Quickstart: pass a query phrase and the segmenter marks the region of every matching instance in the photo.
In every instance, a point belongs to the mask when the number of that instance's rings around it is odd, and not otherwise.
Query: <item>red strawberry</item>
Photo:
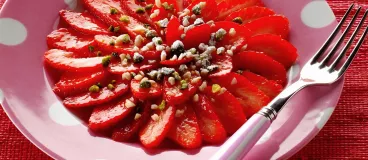
[[[129,113],[133,111],[135,109],[131,106],[126,106],[128,100],[134,104],[138,103],[137,102],[136,98],[135,100],[131,95],[126,95],[126,96],[119,98],[119,100],[115,102],[111,102],[107,104],[95,107],[89,119],[89,128],[94,131],[101,131],[112,128],[113,127],[120,121],[130,114]]]
[[[111,34],[111,32],[107,31],[108,26],[107,26],[103,23],[88,13],[87,12],[79,13],[65,10],[61,10],[59,13],[61,18],[74,29],[77,31],[87,35],[107,34]]]
[[[144,147],[149,148],[153,148],[158,146],[164,139],[172,126],[175,114],[175,107],[173,106],[164,106],[166,107],[162,110],[155,110],[154,114],[147,124],[140,130],[139,135],[140,141]],[[154,117],[157,116],[159,117]]]
[[[116,42],[117,37],[110,36],[106,35],[96,35],[94,38],[95,41],[99,49],[101,49],[102,52],[100,53],[103,55],[109,55],[113,52],[122,53],[133,55],[134,52],[133,49],[134,46],[132,42],[128,44],[123,44],[115,45],[115,40]],[[114,45],[109,44],[111,43],[114,43]]]
[[[243,112],[242,106],[236,98],[228,91],[223,91],[213,92],[211,87],[207,87],[205,90],[205,94],[206,96],[215,100],[216,101],[212,103],[215,111],[220,120],[227,132],[227,133],[232,134],[236,132],[246,121],[246,117],[244,113]]]
[[[84,73],[76,72],[64,72],[60,79],[55,85],[53,89],[54,92],[58,95],[64,97],[64,96],[68,96],[88,91],[88,88],[93,85],[103,81],[107,75],[106,71],[102,70],[101,71],[95,72],[82,72]]]
[[[150,63],[149,64],[148,59],[146,59],[142,62],[140,63],[136,63],[130,62],[126,65],[123,65],[121,61],[119,61],[120,59],[118,60],[114,60],[116,61],[111,62],[108,68],[108,70],[110,73],[117,74],[122,74],[126,72],[132,72],[136,73],[140,71],[144,71],[156,68],[158,67],[158,62]]]
[[[214,27],[211,27],[211,32],[214,33],[220,30],[220,29],[224,29],[227,32],[222,39],[216,43],[216,47],[224,47],[229,45],[231,47],[235,47],[235,50],[232,51],[236,53],[238,52],[243,49],[241,48],[248,43],[247,42],[251,35],[249,30],[243,26],[240,25],[234,22],[226,21],[222,21],[220,22],[216,22]],[[233,29],[234,29],[235,33],[231,33],[230,30]],[[226,49],[230,49],[232,48],[228,48]]]
[[[206,3],[205,4],[199,11],[197,17],[202,17],[205,22],[212,20],[214,20],[219,14],[218,10],[214,9],[218,6],[217,5],[215,1],[216,0],[196,0],[192,2],[187,8],[191,13],[189,14],[194,14],[193,12],[193,8],[200,4],[202,2]]]
[[[191,29],[186,32],[184,40],[183,39],[184,47],[187,49],[193,48],[197,48],[200,43],[208,43],[209,39],[210,41],[211,33],[211,29],[210,25],[206,24],[202,24],[202,25],[197,26],[192,29]],[[200,35],[202,36],[197,36]]]
[[[275,83],[277,82],[267,80],[267,79],[261,76],[248,71],[244,71],[242,75],[244,76],[252,83],[256,86],[268,96],[271,98],[273,98],[277,96],[283,89],[282,85]]]
[[[177,17],[173,17],[169,22],[167,27],[166,38],[166,44],[169,46],[171,46],[176,40],[180,40],[181,39],[181,35],[184,33],[184,30],[179,27],[180,26],[180,22],[178,18]]]
[[[261,52],[257,52],[247,51],[246,52],[242,52],[236,55],[234,55],[233,59],[233,63],[235,68],[238,68],[251,71],[252,72],[260,75],[270,80],[275,80],[278,84],[285,85],[286,79],[286,71],[284,67],[279,63]]]
[[[121,96],[128,91],[128,85],[123,82],[122,82],[115,84],[113,89],[109,90],[107,86],[99,90],[100,91],[95,93],[89,92],[84,93],[74,96],[68,97],[64,99],[63,103],[66,107],[73,108],[89,107],[90,106],[102,104],[106,102],[108,102]]]
[[[193,110],[192,106],[188,104],[183,104],[176,106],[177,108],[173,126],[171,128],[168,134],[168,137],[175,142],[184,148],[190,149],[197,148],[201,146],[202,140],[201,134],[195,112]]]
[[[144,100],[158,98],[162,95],[162,89],[161,85],[156,82],[148,82],[152,85],[151,86],[150,88],[141,88],[140,85],[141,82],[142,81],[133,79],[131,82],[131,92],[132,92],[134,97],[140,99],[140,100]]]
[[[178,66],[182,64],[188,63],[188,62],[192,61],[193,58],[192,57],[190,58],[184,58],[180,60],[176,59],[177,60],[168,60],[160,61],[160,64],[167,66]]]
[[[249,81],[249,80],[242,76],[238,74],[234,73],[231,73],[227,75],[229,76],[217,77],[212,79],[214,82],[224,87],[231,92],[234,96],[238,97],[243,107],[243,111],[248,118],[257,112],[263,107],[267,105],[270,101],[269,97],[267,96]]]
[[[148,4],[143,2],[141,2],[134,0],[121,0],[121,8],[129,15],[144,23],[146,23],[154,27],[156,26],[150,17],[150,16],[145,8]],[[143,13],[137,13],[137,9],[138,11],[139,9],[143,9]]]
[[[217,65],[219,68],[215,70],[216,71],[210,73],[209,77],[212,77],[225,76],[232,71],[233,68],[232,59],[229,55],[225,54],[220,55],[214,54],[212,56],[212,63],[213,65]]]
[[[253,6],[253,7],[244,8],[232,13],[228,16],[226,18],[227,21],[232,21],[236,18],[240,17],[242,21],[242,24],[245,24],[250,22],[259,18],[270,16],[275,14],[275,12],[268,8],[264,7],[257,6]]]
[[[275,60],[283,64],[286,69],[290,68],[295,62],[298,56],[297,51],[297,49],[291,44],[287,41],[275,35],[268,34],[266,35],[261,35],[253,37],[249,39],[248,46],[247,50],[262,52],[271,57]]]
[[[246,27],[250,30],[253,36],[267,34],[271,34],[278,35],[285,39],[288,37],[289,31],[290,30],[289,25],[289,21],[285,16],[275,15],[273,16],[269,16],[260,18],[253,21],[244,25]]]
[[[241,9],[254,6],[264,6],[262,2],[259,0],[224,0],[218,4],[218,10],[220,14],[219,15],[217,19],[219,20],[223,20],[232,13]]]
[[[138,109],[140,110],[136,112],[133,112],[116,126],[113,131],[112,135],[112,139],[116,141],[124,142],[133,140],[134,136],[135,137],[139,130],[143,125],[150,117],[150,111],[151,103],[148,103],[148,102],[143,105],[137,107],[143,107]],[[136,113],[138,113],[141,115],[138,119],[134,118],[136,117]]]
[[[225,141],[227,137],[227,134],[224,128],[216,114],[213,108],[213,106],[209,99],[203,95],[199,94],[198,97],[198,101],[196,100],[194,101],[193,106],[195,112],[197,116],[198,124],[204,141],[211,144],[219,144]]]
[[[176,80],[175,84],[173,85],[170,84],[168,80],[168,77],[165,77],[164,84],[164,100],[170,104],[179,104],[183,103],[196,93],[198,87],[201,82],[199,81],[195,83],[192,83],[190,80],[185,82],[188,86],[187,88],[183,89],[182,88],[182,83]]]
[[[128,14],[123,10],[122,9],[120,5],[120,0],[83,0],[84,4],[84,7],[92,14],[110,26],[115,27],[119,27],[119,31],[117,32],[125,32],[129,34],[132,38],[134,38],[139,34],[144,34],[144,24],[135,19],[135,18],[128,16]],[[127,16],[129,20],[128,22],[120,21],[121,16]],[[114,10],[114,13],[111,11]]]
[[[57,69],[63,70],[74,71],[81,71],[79,72],[86,71],[84,72],[93,71],[100,71],[102,68],[102,61],[103,57],[83,58],[73,58],[75,54],[74,53],[56,49],[52,49],[48,51],[47,50],[44,56],[45,62],[49,64],[51,66]]]
[[[49,47],[50,48],[54,48],[73,52],[75,53],[75,57],[87,57],[89,54],[89,46],[93,46],[94,45],[94,41],[92,37],[79,34],[69,29],[64,28],[60,28],[60,29],[54,31],[47,36],[47,43]]]

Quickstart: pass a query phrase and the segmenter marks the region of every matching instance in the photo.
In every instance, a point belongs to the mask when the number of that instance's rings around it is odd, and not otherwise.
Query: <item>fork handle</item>
[[[232,136],[222,145],[220,149],[211,159],[212,160],[241,160],[251,149],[271,125],[271,120],[265,116],[260,114],[255,114]]]

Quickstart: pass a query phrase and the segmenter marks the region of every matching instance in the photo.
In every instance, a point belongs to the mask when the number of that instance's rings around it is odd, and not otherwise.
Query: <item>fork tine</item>
[[[312,64],[316,62],[317,62],[318,58],[326,51],[328,47],[336,36],[339,31],[346,20],[348,16],[352,10],[355,5],[356,4],[352,4],[347,11],[341,20],[339,24],[338,24],[333,32],[326,41],[317,53],[317,54],[314,55],[311,62]]]
[[[340,37],[338,41],[333,47],[333,48],[321,62],[321,64],[320,68],[323,68],[333,56],[335,53],[339,48],[344,40],[344,39],[347,35],[349,31],[353,25],[360,12],[361,8],[362,7],[359,7],[351,21],[349,23],[347,27],[343,33]]]
[[[343,66],[338,70],[339,74],[340,75],[341,75],[345,72],[352,62],[359,50],[364,41],[368,31],[368,26],[367,26],[363,34],[360,38],[357,44],[354,49],[351,53],[346,61],[347,62],[344,62]]]
[[[367,9],[359,24],[356,28],[353,34],[348,41],[346,45],[345,45],[343,49],[338,56],[333,62],[331,65],[330,69],[329,70],[330,72],[334,71],[337,65],[346,54],[346,53],[350,47],[357,35],[360,29],[363,25],[368,13],[368,11]]]

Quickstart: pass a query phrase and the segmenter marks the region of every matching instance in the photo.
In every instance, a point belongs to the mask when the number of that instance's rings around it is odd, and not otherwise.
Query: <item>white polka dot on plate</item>
[[[258,141],[256,144],[258,144],[256,145],[264,143],[269,140],[271,136],[273,131],[271,127],[270,127]]]
[[[20,22],[17,20],[10,18],[0,18],[0,44],[2,44],[10,46],[18,45],[22,43],[26,39],[27,35],[27,30],[25,26]]]
[[[77,5],[77,0],[64,0],[64,1],[68,6],[68,8],[72,10],[76,9]]]
[[[326,1],[318,0],[314,1],[312,1],[305,6],[302,10],[301,14],[301,18],[304,24],[310,27],[315,28],[321,28],[325,27],[329,25],[335,20],[335,16],[333,12]]]
[[[319,113],[319,115],[316,120],[316,126],[318,129],[322,129],[324,125],[325,125],[332,114],[334,110],[335,109],[330,107],[323,110],[323,111]]]
[[[73,126],[81,124],[80,120],[71,113],[59,102],[55,102],[54,105],[53,103],[49,109],[49,115],[52,120],[57,123],[61,125],[68,126]]]
[[[0,89],[0,103],[3,103],[4,99],[3,91]]]

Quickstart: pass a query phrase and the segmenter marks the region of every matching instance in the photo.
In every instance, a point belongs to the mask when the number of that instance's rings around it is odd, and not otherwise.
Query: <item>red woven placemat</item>
[[[357,58],[346,75],[346,81],[342,95],[336,110],[329,121],[316,138],[310,142],[310,143],[291,159],[368,159],[368,84],[368,42],[366,42],[362,48]],[[11,159],[34,159],[41,160],[50,158],[27,140],[16,128],[10,121],[0,106],[0,160]],[[359,3],[368,9],[368,0],[328,0],[328,1],[339,20],[343,15],[346,9],[352,3]],[[3,4],[5,0],[0,0],[0,9]]]

